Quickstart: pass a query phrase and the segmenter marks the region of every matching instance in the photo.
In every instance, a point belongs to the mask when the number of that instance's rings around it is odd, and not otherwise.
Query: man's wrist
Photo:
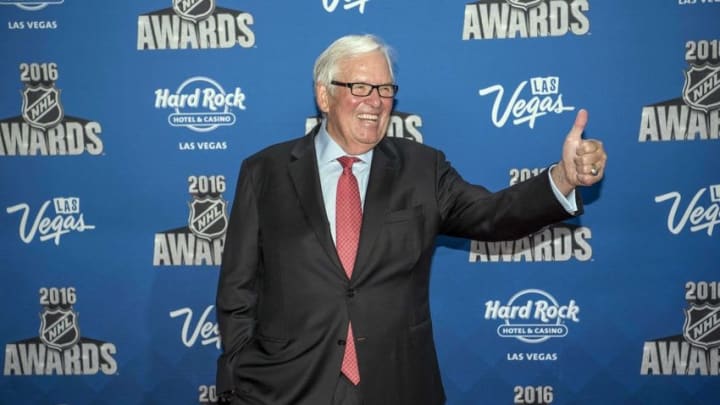
[[[562,162],[559,163],[551,167],[550,172],[551,178],[557,190],[561,192],[565,196],[567,196],[574,190],[575,186],[569,183],[567,179],[566,173],[563,166],[562,167]]]

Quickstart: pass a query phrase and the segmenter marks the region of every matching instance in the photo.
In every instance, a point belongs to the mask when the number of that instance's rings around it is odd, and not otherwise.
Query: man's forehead
[[[338,64],[339,72],[345,76],[352,75],[376,75],[380,74],[389,78],[391,77],[389,67],[383,53],[380,51],[374,51],[368,53],[346,57],[340,60]]]

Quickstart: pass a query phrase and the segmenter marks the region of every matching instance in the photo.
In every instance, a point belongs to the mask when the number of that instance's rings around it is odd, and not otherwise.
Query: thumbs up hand
[[[573,126],[569,132],[563,144],[562,159],[557,166],[553,167],[551,174],[555,184],[562,193],[566,195],[577,186],[590,186],[600,181],[603,177],[607,160],[607,155],[601,142],[597,140],[583,140],[582,135],[588,120],[588,112],[582,108],[578,113]]]

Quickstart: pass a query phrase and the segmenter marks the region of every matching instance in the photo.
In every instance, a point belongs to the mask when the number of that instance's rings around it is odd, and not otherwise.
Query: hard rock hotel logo
[[[544,290],[536,289],[526,289],[515,294],[504,304],[498,300],[493,300],[485,302],[485,320],[503,320],[496,330],[499,337],[514,338],[526,343],[541,343],[555,337],[566,337],[568,330],[567,321],[580,322],[579,316],[580,308],[572,298],[566,305],[562,305],[551,295]]]
[[[55,5],[62,4],[65,0],[49,0],[39,1],[17,0],[0,0],[0,5],[14,5],[24,10],[31,11],[35,11],[40,10],[50,5]]]
[[[80,155],[84,153],[99,155],[103,153],[103,142],[99,135],[103,131],[100,123],[67,115],[61,101],[61,91],[56,84],[59,79],[59,70],[56,63],[48,62],[46,63],[23,63],[19,64],[20,80],[24,87],[21,92],[21,115],[0,120],[0,156],[45,156]]]
[[[227,202],[221,195],[226,191],[225,175],[193,175],[188,177],[188,191],[191,196],[187,226],[155,234],[154,243],[153,266],[220,266],[226,231],[228,225]]]
[[[221,84],[211,78],[202,76],[195,76],[187,79],[174,90],[167,88],[157,88],[154,93],[154,109],[171,111],[167,118],[168,124],[174,127],[183,127],[199,133],[209,132],[223,126],[233,126],[236,122],[236,111],[245,111],[246,96],[239,86],[231,90],[225,90]],[[179,150],[226,149],[228,144],[221,142],[184,142],[179,144]]]
[[[75,287],[44,287],[39,290],[41,310],[38,336],[7,344],[5,345],[4,376],[55,375],[91,375],[102,374],[111,375],[117,373],[118,367],[114,356],[117,352],[116,346],[111,343],[81,336],[79,324],[79,314],[74,308],[77,302],[77,295]]]
[[[640,375],[714,376],[720,375],[720,281],[688,281],[685,285],[685,299],[687,306],[684,310],[684,320],[681,335],[646,341],[643,346]]]
[[[210,49],[239,47],[246,48],[254,46],[256,38],[253,30],[254,18],[249,12],[217,7],[215,0],[172,0],[172,6],[167,8],[138,16],[137,50],[196,49]]]
[[[589,10],[589,0],[484,0],[466,4],[462,35],[462,40],[517,39],[522,38],[555,37],[569,35],[585,35],[589,33],[590,27],[590,21],[586,14]]]
[[[684,81],[681,97],[649,105],[643,107],[637,142],[692,141],[718,140],[720,133],[720,40],[713,40],[695,40],[687,41],[685,47],[685,60],[688,66],[684,73]]]
[[[568,336],[570,325],[580,323],[580,307],[573,298],[566,302],[561,302],[548,292],[540,289],[531,288],[519,291],[504,303],[499,300],[490,300],[485,303],[485,320],[501,321],[496,330],[498,336],[502,338],[512,338],[528,344],[538,344],[554,338],[563,338]],[[525,351],[520,353],[507,353],[507,361],[554,361],[558,359],[558,353],[544,351],[532,352]]]
[[[42,17],[34,18],[23,13],[24,14],[21,18],[11,19],[7,19],[7,30],[53,30],[57,29],[59,25],[57,20],[49,19]],[[62,4],[64,0],[29,1],[25,0],[0,0],[0,5],[14,5],[26,11],[38,11],[43,9],[50,5],[55,5]],[[46,13],[37,13],[41,15]]]

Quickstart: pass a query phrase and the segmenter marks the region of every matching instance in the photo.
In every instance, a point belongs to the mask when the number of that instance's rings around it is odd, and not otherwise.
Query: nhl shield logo
[[[686,318],[684,323],[683,332],[686,341],[695,346],[701,347],[706,350],[716,346],[720,346],[720,306],[714,306],[706,304],[701,306],[693,305],[685,311]]]
[[[173,0],[173,9],[177,15],[186,20],[197,22],[205,19],[213,13],[215,9],[215,0]]]
[[[41,321],[39,336],[42,342],[49,347],[58,350],[62,350],[76,344],[80,337],[76,314],[70,309],[62,309],[50,310],[46,308],[40,315]]]
[[[524,9],[522,10],[527,10],[536,6],[543,1],[541,0],[507,0],[510,5],[514,7]]]
[[[720,65],[705,64],[699,67],[693,65],[685,72],[686,80],[683,87],[683,99],[686,104],[694,109],[706,112],[720,108]]]
[[[42,129],[46,129],[56,125],[64,118],[64,113],[59,99],[60,93],[55,87],[48,87],[40,85],[25,88],[23,92],[22,116],[29,125]]]
[[[202,199],[194,199],[190,204],[190,208],[189,227],[192,232],[199,237],[209,241],[225,234],[228,224],[226,212],[226,202],[220,198],[204,198]]]

